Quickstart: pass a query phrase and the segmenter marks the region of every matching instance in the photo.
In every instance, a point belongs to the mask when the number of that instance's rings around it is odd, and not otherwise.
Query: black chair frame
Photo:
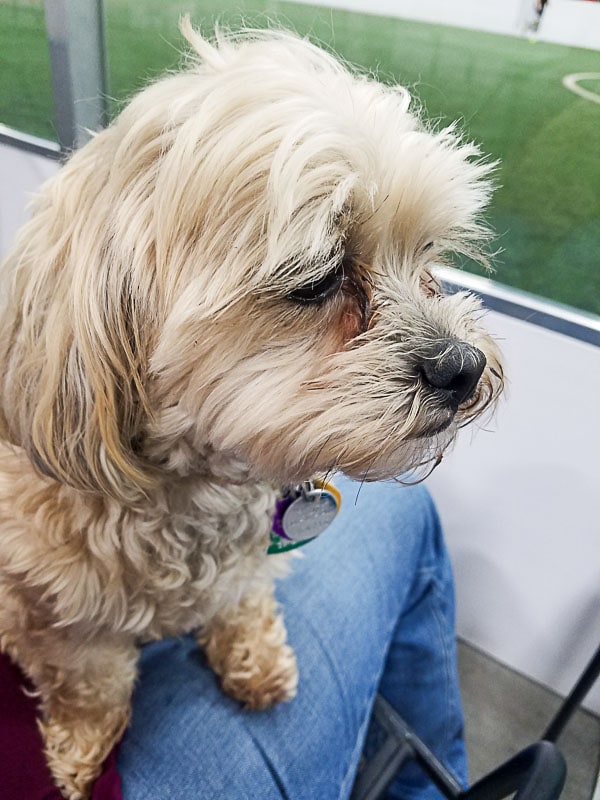
[[[514,795],[514,800],[559,800],[566,778],[566,762],[557,745],[557,741],[577,708],[600,674],[600,646],[597,651],[539,740],[521,751],[470,787],[464,788],[382,696],[377,696],[373,712],[374,719],[385,734],[384,743],[357,776],[350,800],[378,800],[383,797],[403,763],[412,759],[420,766],[447,800],[503,800]]]

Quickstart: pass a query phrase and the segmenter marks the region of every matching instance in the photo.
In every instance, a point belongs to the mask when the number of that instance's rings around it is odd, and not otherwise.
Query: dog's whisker
[[[362,489],[367,479],[368,474],[368,470],[367,470],[364,476],[361,480],[355,496],[354,505],[355,506],[357,506],[359,497]]]

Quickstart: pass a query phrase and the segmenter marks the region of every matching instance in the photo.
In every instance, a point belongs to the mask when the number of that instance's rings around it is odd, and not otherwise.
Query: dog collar
[[[330,525],[341,507],[341,493],[332,484],[319,480],[305,482],[300,486],[289,488],[281,499],[277,501],[270,536],[270,543],[267,549],[268,555],[286,552],[304,545],[316,538]]]

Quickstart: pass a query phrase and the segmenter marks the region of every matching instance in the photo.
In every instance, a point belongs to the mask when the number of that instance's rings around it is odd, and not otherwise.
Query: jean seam
[[[444,716],[445,720],[444,739],[444,750],[448,749],[450,737],[450,731],[449,727],[451,716],[451,712],[453,712],[450,687],[453,682],[453,673],[450,667],[451,655],[446,637],[444,633],[445,628],[443,616],[443,612],[440,607],[440,589],[439,580],[434,578],[433,584],[434,590],[434,601],[432,604],[433,615],[436,621],[439,642],[440,642],[444,660],[444,671],[446,680],[445,687],[445,696],[446,712]]]
[[[364,711],[363,720],[359,728],[356,743],[350,754],[349,763],[341,783],[338,800],[343,800],[348,796],[355,779],[359,761],[356,757],[357,751],[361,752],[364,747],[366,732],[371,722],[373,708],[377,691],[381,681],[387,658],[387,653],[391,644],[391,641],[398,619],[396,618],[388,625],[387,634],[385,638],[386,644],[383,651],[380,669],[371,679],[371,690],[368,694],[368,698]]]
[[[274,783],[281,795],[282,800],[290,800],[289,796],[282,779],[277,772],[275,766],[260,742],[252,732],[249,726],[244,726],[247,733],[250,739],[259,753]]]
[[[436,749],[434,755],[444,763],[449,755],[452,738],[451,724],[460,712],[460,704],[457,696],[452,690],[452,686],[458,681],[451,664],[455,662],[449,641],[445,634],[446,627],[444,610],[445,586],[446,578],[440,575],[439,567],[434,566],[423,566],[417,572],[414,589],[419,589],[419,596],[424,589],[424,580],[430,585],[431,607],[431,616],[435,623],[436,636],[443,659],[443,667],[445,678],[445,687],[444,696],[445,712],[443,716],[445,721],[442,735],[439,744],[440,750]],[[395,781],[402,781],[401,777],[397,774]],[[464,784],[462,779],[458,782]]]

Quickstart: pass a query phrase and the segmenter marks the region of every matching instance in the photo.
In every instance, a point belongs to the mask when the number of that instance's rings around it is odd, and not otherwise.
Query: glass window
[[[535,34],[505,35],[275,0],[105,0],[105,12],[110,94],[113,113],[128,96],[166,69],[177,67],[183,43],[176,27],[180,14],[189,12],[195,25],[210,36],[216,22],[225,27],[278,25],[291,28],[332,49],[352,63],[376,73],[381,80],[407,85],[437,126],[459,119],[468,137],[475,140],[492,159],[500,159],[496,191],[489,219],[497,234],[496,280],[596,314],[600,313],[600,56],[597,50],[547,43]],[[0,121],[31,132],[52,136],[47,51],[43,44],[43,12],[41,0],[0,0],[2,38],[0,49],[8,65],[1,78]],[[587,91],[578,94],[562,84],[566,76],[588,75],[576,84]],[[462,263],[466,269],[481,272],[477,264]]]
[[[217,20],[226,27],[265,26],[271,20],[300,32],[335,50],[350,62],[373,71],[384,81],[394,81],[408,86],[429,115],[441,124],[460,119],[468,137],[480,143],[484,152],[501,161],[490,219],[497,234],[496,278],[501,282],[600,314],[600,104],[584,99],[563,86],[564,75],[598,72],[597,81],[588,80],[587,87],[600,93],[600,54],[594,50],[551,44],[529,36],[510,36],[287,2],[209,2],[106,0],[111,91],[121,98],[148,76],[177,63],[177,49],[182,46],[174,23],[180,13],[190,12],[193,22],[209,35]],[[476,264],[462,263],[466,269],[482,272]]]
[[[55,141],[50,65],[46,36],[43,0],[0,0],[0,122],[21,131]]]

